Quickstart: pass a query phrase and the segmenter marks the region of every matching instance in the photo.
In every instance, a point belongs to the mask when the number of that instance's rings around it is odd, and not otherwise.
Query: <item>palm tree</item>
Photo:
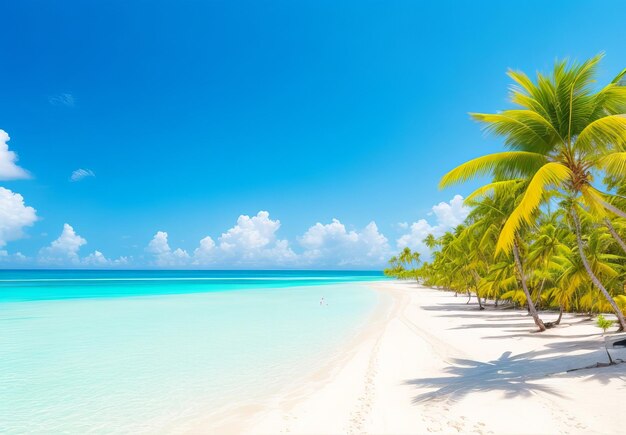
[[[428,234],[424,240],[423,241],[426,246],[430,249],[434,249],[437,245],[437,240],[434,236],[433,234]]]
[[[401,263],[405,265],[413,267],[418,265],[420,261],[420,255],[418,251],[412,252],[409,247],[405,247],[400,254],[398,258]]]
[[[486,227],[483,232],[494,236],[501,234],[508,220],[508,216],[512,213],[515,208],[520,191],[525,188],[525,183],[520,180],[512,180],[504,183],[494,183],[491,189],[485,190],[479,189],[467,198],[467,202],[474,205],[474,209],[470,212],[469,219],[474,220]],[[546,326],[539,316],[528,287],[528,271],[523,262],[519,249],[524,245],[518,230],[515,235],[512,252],[515,268],[525,298],[529,313],[540,331],[545,331]],[[494,256],[505,255],[505,252],[497,252],[497,240],[492,240]],[[481,202],[474,202],[475,198],[480,196],[484,197]]]
[[[388,276],[405,279],[410,277],[418,279],[418,268],[420,261],[420,254],[416,251],[413,253],[409,247],[405,247],[398,256],[393,256],[388,262],[390,267],[384,270],[384,273]]]
[[[626,184],[624,178],[608,176],[604,181],[608,189],[615,191],[615,196],[611,198],[611,204],[615,207],[620,210],[626,209]],[[618,232],[619,228],[616,228],[616,226],[621,228],[622,232],[626,224],[626,220],[622,217],[615,218],[604,217],[604,224],[609,230],[612,236],[624,252],[626,253],[626,242],[622,236]]]
[[[569,232],[562,222],[561,215],[559,212],[545,214],[539,217],[536,230],[531,236],[532,240],[529,247],[528,262],[534,267],[534,271],[540,283],[535,298],[535,303],[538,307],[542,301],[542,293],[546,285],[550,285],[553,279],[554,271],[553,263],[555,255],[571,252],[565,242],[569,239]]]
[[[572,200],[569,209],[577,239],[578,250],[587,274],[609,303],[617,316],[622,330],[626,327],[626,319],[610,293],[594,273],[586,256],[579,215],[582,209],[599,217],[611,213],[626,218],[626,212],[612,205],[610,195],[602,192],[592,185],[595,173],[602,173],[609,177],[626,178],[626,97],[625,68],[614,80],[597,92],[592,89],[597,66],[603,55],[599,55],[581,64],[558,61],[549,77],[539,73],[535,82],[522,72],[509,71],[509,75],[518,85],[512,89],[511,101],[520,107],[494,114],[472,114],[473,118],[485,124],[487,129],[505,138],[505,145],[511,150],[477,158],[455,168],[442,178],[439,186],[444,187],[489,173],[495,177],[495,182],[482,188],[484,191],[513,179],[527,179],[527,185],[521,199],[501,230],[495,252],[513,252],[516,263],[519,263],[518,231],[532,223],[538,209],[551,193],[558,191],[569,196]]]
[[[391,277],[400,278],[404,275],[404,268],[397,257],[393,256],[388,260],[389,268],[384,269],[384,274]]]

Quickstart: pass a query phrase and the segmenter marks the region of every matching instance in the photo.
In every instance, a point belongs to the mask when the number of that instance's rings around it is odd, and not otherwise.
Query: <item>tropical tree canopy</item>
[[[612,311],[617,316],[620,329],[626,328],[624,313],[626,306],[626,160],[626,68],[601,87],[596,84],[597,67],[604,55],[600,54],[582,63],[557,60],[550,74],[537,73],[534,79],[519,70],[507,72],[513,82],[510,98],[513,108],[492,114],[472,112],[471,117],[483,125],[488,132],[503,139],[506,150],[478,157],[460,165],[443,176],[439,186],[443,188],[477,178],[490,181],[467,197],[465,203],[472,209],[463,225],[438,237],[430,234],[423,242],[433,251],[432,260],[422,265],[417,273],[426,284],[461,293],[470,291],[477,295],[481,309],[481,298],[526,306],[541,331],[554,324],[544,324],[536,308],[554,309],[592,313]]]

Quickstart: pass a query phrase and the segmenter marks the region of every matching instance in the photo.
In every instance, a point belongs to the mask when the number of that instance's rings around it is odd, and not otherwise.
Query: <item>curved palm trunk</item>
[[[618,306],[615,301],[597,277],[593,271],[584,252],[584,247],[581,234],[581,227],[578,215],[575,209],[572,209],[572,215],[574,222],[578,248],[581,259],[586,270],[593,283],[600,291],[611,306],[618,319],[620,326],[619,330],[623,332],[626,328],[626,320],[621,310]]]
[[[618,243],[624,252],[626,252],[626,243],[619,235],[608,218],[605,218],[604,222],[613,237]]]
[[[535,303],[536,306],[540,308],[541,306],[541,295],[545,284],[546,278],[543,278],[539,289],[538,292],[537,299]]]
[[[479,306],[479,310],[483,310],[485,309],[482,302],[481,303],[481,298],[479,294],[478,285],[479,280],[480,282],[480,277],[476,271],[472,269],[472,273],[475,280],[475,291]]]
[[[476,288],[475,293],[476,291],[476,297],[478,302],[479,308],[479,310],[483,310],[485,309],[481,301],[481,299],[479,295],[478,296],[478,291]]]
[[[554,324],[557,325],[559,325],[562,319],[563,314],[564,310],[563,306],[561,304],[559,307],[559,315],[557,319]]]
[[[560,324],[564,310],[564,309],[562,305],[559,305],[559,315],[556,321],[552,322],[546,322],[545,325],[547,329],[552,328]]]
[[[520,259],[518,245],[516,240],[513,246],[513,251],[515,262],[517,268],[524,293],[526,297],[528,306],[528,310],[538,328],[540,332],[547,330],[543,322],[539,317],[535,306],[533,302],[527,286],[526,279],[521,261]]]
[[[601,204],[607,209],[611,211],[615,214],[623,218],[626,218],[626,212],[625,212],[609,203],[605,201],[601,200]]]

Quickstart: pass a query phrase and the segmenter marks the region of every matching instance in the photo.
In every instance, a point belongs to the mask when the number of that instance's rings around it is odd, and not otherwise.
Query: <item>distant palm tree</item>
[[[388,276],[404,279],[412,278],[417,280],[419,277],[419,273],[420,255],[417,251],[413,253],[409,247],[405,247],[398,256],[393,256],[388,262],[390,267],[385,269],[384,273]]]
[[[424,240],[423,241],[426,246],[430,249],[432,249],[436,247],[437,245],[437,240],[434,236],[433,234],[428,234]]]
[[[418,265],[420,261],[420,254],[416,251],[413,253],[409,247],[405,247],[402,251],[399,256],[399,261],[403,264],[408,266],[413,267]]]

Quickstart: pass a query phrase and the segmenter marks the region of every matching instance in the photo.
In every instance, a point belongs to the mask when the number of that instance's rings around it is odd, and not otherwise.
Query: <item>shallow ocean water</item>
[[[379,296],[362,282],[383,278],[377,273],[344,272],[88,272],[0,271],[0,433],[47,432],[64,433],[156,431],[201,418],[224,406],[252,402],[311,372],[331,356],[334,350],[357,332],[374,310]],[[322,296],[328,305],[319,305]]]

